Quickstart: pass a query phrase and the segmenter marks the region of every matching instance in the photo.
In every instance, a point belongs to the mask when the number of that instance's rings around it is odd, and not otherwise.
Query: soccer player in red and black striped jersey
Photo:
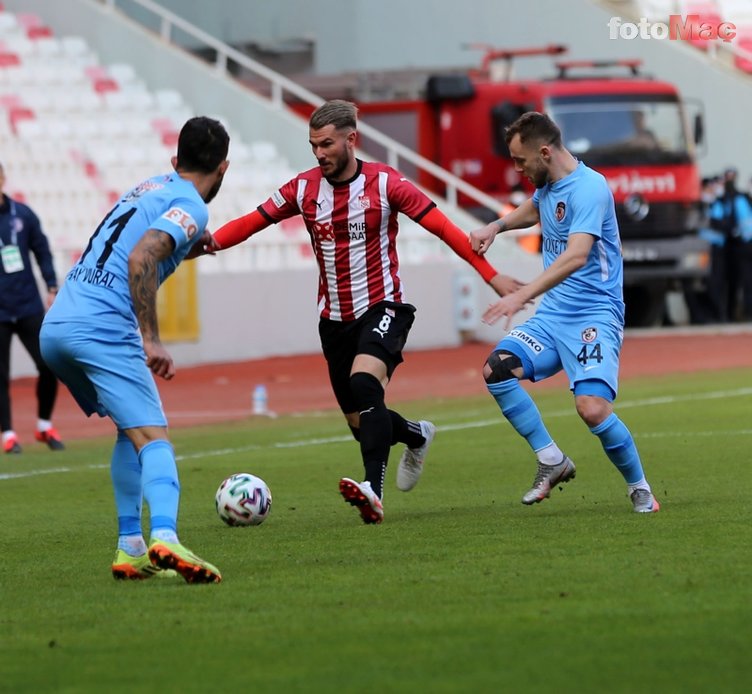
[[[399,442],[406,444],[397,473],[397,487],[405,492],[413,488],[421,474],[426,453],[435,435],[435,426],[427,421],[411,422],[385,406],[385,388],[398,364],[417,309],[405,301],[397,254],[398,212],[406,215],[449,245],[457,254],[471,264],[500,296],[519,288],[518,281],[498,273],[482,256],[473,253],[468,237],[446,217],[424,193],[393,168],[380,163],[364,162],[356,157],[357,107],[348,101],[332,100],[315,109],[309,121],[309,140],[318,165],[287,182],[256,210],[221,227],[213,236],[218,250],[234,246],[270,225],[300,214],[304,219],[319,268],[319,331],[333,392],[360,447],[366,476],[362,483],[343,477],[338,488],[346,501],[358,509],[365,523],[380,523],[383,519],[383,483],[390,447]]]

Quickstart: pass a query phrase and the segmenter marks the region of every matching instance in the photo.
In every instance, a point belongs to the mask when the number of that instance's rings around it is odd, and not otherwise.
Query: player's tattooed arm
[[[174,367],[170,356],[161,344],[157,317],[156,298],[159,285],[159,263],[170,255],[174,248],[174,242],[168,233],[150,229],[141,238],[129,256],[129,286],[135,312],[139,325],[147,358],[147,364],[155,374],[168,379],[174,375]]]

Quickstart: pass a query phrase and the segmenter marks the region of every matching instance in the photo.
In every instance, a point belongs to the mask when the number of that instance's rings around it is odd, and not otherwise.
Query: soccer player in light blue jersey
[[[86,415],[110,416],[118,430],[111,460],[111,473],[118,518],[119,540],[112,572],[116,579],[136,579],[179,574],[189,583],[210,583],[222,580],[219,570],[184,547],[177,537],[177,519],[180,491],[176,461],[154,375],[169,380],[176,374],[172,358],[160,341],[155,298],[159,286],[183,260],[211,247],[211,235],[205,229],[208,219],[207,203],[218,193],[228,164],[229,136],[220,122],[203,116],[187,120],[179,135],[177,155],[171,159],[174,171],[145,180],[124,194],[95,230],[77,264],[70,270],[51,310],[47,314],[39,337],[44,360],[68,388]],[[151,537],[148,549],[142,533],[141,518],[143,498],[149,504]]]
[[[499,342],[485,363],[483,373],[489,391],[510,423],[537,455],[537,472],[531,489],[521,499],[527,506],[549,497],[552,487],[575,478],[575,466],[551,438],[533,401],[519,383],[520,379],[539,381],[563,370],[568,376],[578,414],[601,443],[606,455],[624,477],[634,511],[644,513],[659,511],[659,506],[646,479],[632,434],[614,412],[613,403],[617,395],[619,356],[623,338],[624,310],[622,287],[623,264],[613,196],[604,177],[577,160],[563,145],[560,130],[547,115],[528,111],[507,129],[505,136],[516,171],[528,177],[536,188],[534,195],[504,217],[470,233],[472,248],[481,255],[486,252],[499,232],[541,224],[544,271],[532,281],[497,301],[484,314],[483,319],[491,324],[505,316],[508,329],[512,316],[539,295],[545,294],[534,316],[511,331]]]

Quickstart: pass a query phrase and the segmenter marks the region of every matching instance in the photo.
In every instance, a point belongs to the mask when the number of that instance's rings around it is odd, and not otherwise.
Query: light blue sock
[[[177,517],[180,493],[177,469],[173,448],[169,441],[160,439],[150,442],[141,449],[138,456],[142,466],[143,495],[149,506],[151,517],[150,522],[152,535],[158,530],[168,530],[175,533],[177,529]]]
[[[120,536],[142,536],[141,524],[142,502],[142,471],[138,456],[134,446],[122,430],[119,429],[111,458],[111,474],[118,519],[118,530]]]
[[[599,438],[606,454],[611,461],[621,473],[628,484],[632,485],[638,483],[644,478],[644,474],[639,455],[631,433],[621,420],[613,413],[600,424],[589,430]]]
[[[532,399],[515,378],[503,382],[487,384],[487,388],[496,401],[504,415],[517,432],[526,439],[533,451],[538,451],[548,446],[554,441],[546,429],[538,409]]]

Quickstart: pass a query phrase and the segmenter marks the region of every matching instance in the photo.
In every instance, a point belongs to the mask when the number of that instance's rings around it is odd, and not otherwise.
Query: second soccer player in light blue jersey
[[[170,380],[175,372],[172,358],[160,341],[156,309],[156,290],[196,245],[211,244],[211,236],[205,229],[208,218],[207,204],[219,191],[228,163],[229,136],[217,120],[199,116],[186,122],[179,135],[177,156],[173,158],[174,171],[148,179],[127,192],[97,227],[77,264],[69,272],[52,308],[46,315],[40,335],[41,354],[60,380],[67,386],[86,415],[109,416],[117,427],[117,437],[111,460],[111,472],[118,518],[119,540],[112,572],[117,579],[140,579],[177,573],[190,583],[220,582],[221,576],[217,568],[192,553],[177,540],[177,520],[180,489],[174,452],[168,437],[166,419],[153,375]],[[150,512],[151,540],[147,549],[141,526],[142,498],[147,500]]]
[[[524,504],[533,504],[549,497],[552,487],[575,478],[575,464],[552,440],[532,399],[520,385],[520,379],[539,381],[563,370],[567,374],[578,414],[598,439],[609,459],[624,477],[634,511],[643,513],[659,511],[659,506],[646,479],[632,434],[612,409],[618,388],[619,356],[623,338],[624,306],[622,291],[623,264],[613,196],[604,177],[577,160],[563,145],[561,131],[547,115],[528,111],[508,128],[505,135],[516,170],[530,179],[536,189],[533,196],[505,217],[470,233],[474,250],[483,255],[499,232],[541,224],[544,271],[531,282],[497,301],[483,315],[490,324],[505,316],[507,328],[512,316],[538,295],[545,294],[534,316],[515,328],[499,342],[484,366],[484,381],[507,419],[537,455],[537,473],[531,488],[521,499]]]

